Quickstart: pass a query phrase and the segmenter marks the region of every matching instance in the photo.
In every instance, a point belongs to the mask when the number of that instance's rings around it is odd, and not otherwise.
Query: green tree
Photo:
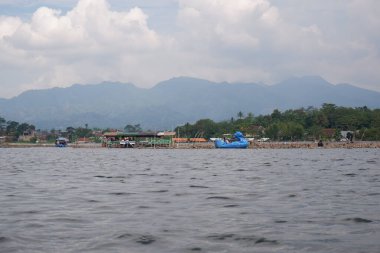
[[[290,140],[294,141],[297,140],[302,140],[304,135],[304,128],[301,124],[294,122],[289,122],[287,126],[288,127],[288,131]]]
[[[359,134],[360,134],[362,140],[367,141],[376,141],[380,140],[380,128],[370,128],[368,129],[362,129]]]
[[[282,116],[280,111],[278,109],[274,109],[276,110],[273,110],[272,114],[270,115],[274,123],[275,122],[276,122],[280,121]]]
[[[14,136],[16,140],[18,138],[17,131],[17,129],[19,125],[19,123],[15,121],[8,121],[7,123],[6,130],[6,134],[10,136]]]
[[[6,131],[6,120],[4,118],[0,117],[0,136],[5,135]]]
[[[323,112],[321,112],[317,111],[313,113],[313,125],[316,125],[322,127],[327,127],[329,124],[329,122],[326,116]]]
[[[30,134],[30,132],[35,130],[35,126],[34,125],[30,125],[27,123],[23,123],[18,125],[16,131],[18,136],[22,135],[25,132],[29,132]]]
[[[75,136],[81,138],[85,137],[88,138],[92,136],[92,130],[90,129],[88,129],[81,127],[75,129]]]
[[[68,138],[70,142],[75,142],[77,138],[75,128],[71,126],[69,127],[67,127],[66,130],[67,134],[67,138]]]
[[[309,133],[314,140],[318,140],[320,139],[322,134],[322,129],[324,129],[320,126],[318,125],[314,125],[309,128]]]
[[[325,103],[322,106],[321,112],[324,114],[327,119],[328,122],[327,125],[328,128],[335,128],[336,124],[336,116],[337,118],[336,111],[337,107],[335,104]]]
[[[209,119],[200,119],[202,120],[198,120],[195,124],[195,129],[196,129],[199,136],[199,137],[202,136],[206,138],[209,138],[214,136],[217,131],[218,133],[218,126],[213,120]]]
[[[271,139],[272,140],[278,140],[279,138],[280,132],[279,125],[277,123],[273,123],[275,124],[272,124],[265,129],[265,136]]]
[[[124,129],[125,132],[141,132],[142,130],[141,126],[139,125],[141,124],[131,125],[129,124],[125,126]]]
[[[324,128],[334,128],[339,135],[341,130],[350,130],[355,131],[360,130],[360,139],[367,140],[380,140],[377,129],[380,129],[380,109],[371,110],[366,107],[351,108],[347,107],[337,107],[336,105],[325,103],[320,109],[312,107],[306,109],[302,108],[294,110],[290,109],[282,113],[276,108],[270,115],[259,115],[255,117],[249,113],[246,118],[239,118],[243,115],[238,114],[239,120],[232,119],[216,123],[209,119],[199,121],[193,125],[188,123],[184,126],[180,127],[181,131],[188,137],[192,137],[202,134],[205,136],[220,137],[226,133],[232,133],[238,130],[246,134],[259,135],[263,137],[268,137],[274,140],[302,140],[305,138],[320,139]]]

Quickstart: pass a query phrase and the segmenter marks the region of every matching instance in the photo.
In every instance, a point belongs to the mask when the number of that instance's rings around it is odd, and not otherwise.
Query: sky
[[[139,87],[149,88],[160,82],[174,77],[187,76],[218,82],[237,82],[273,84],[294,76],[318,75],[332,83],[349,83],[362,88],[380,91],[380,0],[233,0],[36,0],[0,0],[0,98],[11,98],[26,90],[70,86],[77,83],[90,84],[111,81],[132,83]]]

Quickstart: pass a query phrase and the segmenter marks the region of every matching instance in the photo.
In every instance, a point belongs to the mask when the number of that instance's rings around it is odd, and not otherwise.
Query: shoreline
[[[306,149],[325,148],[323,149],[341,148],[345,148],[349,149],[356,148],[380,148],[380,141],[356,141],[351,143],[349,142],[344,142],[328,141],[323,143],[323,147],[318,147],[318,142],[254,142],[252,149],[272,149],[270,148],[278,149],[300,149],[298,148]]]
[[[356,148],[380,148],[380,141],[356,141],[352,143],[342,142],[324,142],[324,147],[318,147],[317,142],[307,142],[303,141],[297,142],[257,142],[253,141],[247,149],[308,149],[323,148],[327,149],[336,148],[345,148],[349,149]],[[154,147],[138,147],[134,149],[214,149],[214,143],[210,142],[206,143],[180,143],[167,147],[158,146]],[[21,148],[50,147],[55,148],[55,144],[45,143],[33,144],[35,143],[0,143],[0,148]],[[99,143],[84,143],[78,144],[74,143],[69,145],[66,147],[73,148],[105,148]]]

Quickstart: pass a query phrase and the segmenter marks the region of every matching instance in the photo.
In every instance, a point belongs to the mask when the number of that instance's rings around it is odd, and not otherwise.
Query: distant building
[[[172,138],[172,141],[175,143],[185,143],[189,142],[189,139],[187,138]]]
[[[79,144],[84,143],[89,143],[90,141],[90,139],[85,137],[81,137],[79,138],[78,138],[76,142]]]
[[[126,143],[130,144],[133,143],[132,147],[145,146],[170,146],[173,142],[172,140],[175,135],[175,132],[107,132],[103,134],[103,147],[127,147]]]
[[[336,131],[336,129],[330,128],[324,128],[326,129],[322,129],[322,133],[321,134],[323,138],[328,139],[334,139]]]
[[[94,130],[93,132],[92,130],[92,135],[96,137],[102,137],[103,136],[103,132],[100,130]]]
[[[208,141],[204,138],[189,138],[189,141],[192,142],[206,142]]]
[[[42,131],[36,130],[38,131],[34,134],[36,134],[36,139],[37,137],[38,142],[43,143],[43,142],[47,142],[48,136],[49,136],[49,132],[47,131]]]
[[[19,136],[18,141],[25,142],[29,142],[34,138],[36,137],[35,132],[34,130],[27,130],[29,131],[24,131],[22,135]]]

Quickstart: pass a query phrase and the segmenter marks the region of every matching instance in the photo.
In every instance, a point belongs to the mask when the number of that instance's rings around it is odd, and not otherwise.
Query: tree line
[[[211,119],[201,119],[193,124],[188,123],[175,127],[176,136],[189,138],[198,137],[208,138],[215,137],[221,137],[225,134],[241,131],[247,136],[251,136],[257,138],[261,138],[265,137],[275,141],[290,141],[332,139],[340,140],[341,136],[341,131],[351,131],[354,135],[356,140],[371,141],[380,140],[380,109],[370,109],[365,106],[356,108],[336,106],[335,104],[324,103],[320,108],[311,107],[286,110],[282,112],[276,108],[271,114],[254,116],[253,113],[248,113],[238,112],[236,118],[232,117],[228,120],[216,122]],[[0,136],[11,136],[15,140],[26,132],[36,131],[36,126],[26,123],[19,123],[15,121],[7,121],[0,116]],[[110,129],[90,129],[86,123],[84,127],[67,127],[64,132],[65,136],[71,141],[75,141],[79,138],[84,137],[88,138],[95,137],[94,132],[103,132],[110,131]],[[135,125],[126,125],[123,131],[130,132],[137,132],[143,130],[140,124]],[[47,140],[53,140],[61,134],[60,131],[52,129],[47,135]]]
[[[349,131],[354,134],[356,140],[368,140],[366,141],[380,140],[380,109],[371,110],[365,106],[356,108],[336,106],[335,104],[326,103],[320,108],[311,107],[287,110],[282,112],[277,109],[273,110],[272,114],[255,116],[251,112],[245,115],[242,111],[237,113],[237,118],[231,117],[231,119],[219,122],[215,122],[210,119],[202,119],[193,124],[187,123],[176,128],[175,131],[183,137],[190,137],[197,136],[206,138],[215,137],[220,137],[224,134],[240,131],[246,135],[258,138],[266,137],[276,141],[292,141],[309,140],[332,139],[340,140],[341,136],[341,131]]]
[[[82,127],[75,127],[70,126],[65,129],[61,130],[52,129],[50,130],[43,130],[37,129],[34,125],[26,123],[20,123],[16,121],[8,121],[4,118],[0,116],[0,136],[6,136],[8,141],[19,141],[19,137],[25,135],[34,135],[28,142],[33,142],[40,141],[42,137],[44,141],[51,142],[55,141],[57,137],[63,137],[67,138],[70,142],[74,142],[81,138],[85,138],[94,142],[101,142],[102,133],[107,132],[115,131],[115,129],[111,129],[89,128],[87,123]],[[139,123],[134,125],[129,124],[124,127],[124,132],[139,132],[144,131]]]
[[[64,130],[58,130],[52,129],[48,131],[38,130],[33,124],[25,123],[20,123],[16,121],[8,121],[4,118],[0,116],[0,136],[7,136],[9,141],[17,141],[20,136],[26,135],[30,135],[36,131],[40,136],[44,135],[45,140],[49,142],[54,142],[56,138],[63,135],[72,141],[74,141],[80,137],[86,137],[88,138],[93,137],[93,129],[89,129],[87,124],[83,127],[73,128],[75,127],[68,127]],[[36,135],[30,139],[30,142],[35,142],[38,140],[38,136]]]
[[[21,123],[14,121],[7,121],[5,118],[1,117],[0,118],[0,136],[12,136],[16,138],[26,132],[30,132],[35,130],[36,128],[34,125],[26,123]]]

